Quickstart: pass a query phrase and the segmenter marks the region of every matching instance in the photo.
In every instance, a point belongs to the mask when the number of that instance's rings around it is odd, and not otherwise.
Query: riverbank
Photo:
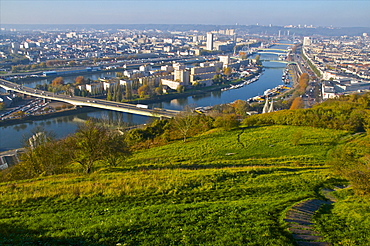
[[[158,96],[153,98],[141,99],[137,99],[132,101],[128,101],[128,103],[133,103],[148,104],[157,103],[170,100],[182,98],[192,96],[204,94],[211,92],[218,91],[240,83],[241,81],[245,80],[249,80],[261,75],[263,69],[260,67],[258,71],[254,74],[251,76],[242,79],[238,79],[224,84],[209,86],[210,87],[205,87],[201,89],[194,89],[181,93],[169,94]]]

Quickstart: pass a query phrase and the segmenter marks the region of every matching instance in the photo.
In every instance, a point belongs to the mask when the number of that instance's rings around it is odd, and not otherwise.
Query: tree
[[[63,140],[47,140],[42,143],[31,147],[31,146],[27,148],[25,153],[21,155],[20,160],[19,166],[18,170],[23,174],[16,175],[20,178],[31,178],[36,177],[42,175],[52,175],[60,173],[64,171],[69,161],[66,154],[66,149]]]
[[[184,142],[186,142],[187,137],[189,134],[192,127],[194,126],[195,120],[194,114],[190,108],[186,108],[185,111],[182,112],[178,114],[172,119],[171,124],[172,127],[179,132],[182,137]]]
[[[364,123],[363,121],[364,128],[369,136],[370,132],[370,111],[366,111],[364,118]]]
[[[128,100],[131,100],[133,98],[132,93],[132,87],[130,83],[127,83],[126,86],[125,94],[125,98]]]
[[[107,100],[110,101],[112,100],[112,95],[111,90],[112,89],[108,88],[107,93]]]
[[[18,66],[12,66],[12,70],[11,68],[12,73],[16,73],[20,71],[20,67]]]
[[[107,130],[94,124],[92,121],[88,121],[86,124],[80,125],[76,132],[74,136],[68,137],[66,140],[70,150],[70,156],[72,160],[80,164],[83,168],[86,173],[91,173],[94,163],[95,162],[103,158],[104,152],[103,153],[104,147],[105,137],[107,133]]]
[[[370,176],[370,152],[367,148],[360,150],[362,148],[354,148],[348,145],[339,146],[331,152],[330,160],[328,162],[334,172],[341,175],[350,181],[350,183],[354,190],[357,194],[362,195],[370,194],[370,182],[369,184]],[[369,142],[367,141],[364,143],[368,144]]]
[[[141,99],[142,98],[143,98],[147,95],[149,95],[150,89],[148,85],[142,85],[142,86],[138,88],[138,93]]]
[[[65,145],[63,144],[63,140],[56,140],[55,136],[52,132],[48,132],[41,128],[38,127],[32,130],[33,135],[29,138],[25,139],[25,151],[20,157],[20,163],[12,168],[10,175],[10,179],[21,179],[37,177],[41,175],[51,175],[56,174],[62,172],[65,168],[69,161],[66,157]]]
[[[6,108],[5,103],[1,102],[0,103],[0,111],[3,110],[7,109]]]
[[[52,81],[52,85],[53,87],[57,87],[61,85],[64,85],[64,79],[62,77],[58,77],[56,78]]]
[[[69,154],[70,158],[81,165],[85,173],[91,173],[93,169],[95,162],[101,160],[107,160],[110,165],[116,165],[118,159],[122,157],[125,152],[126,154],[126,145],[124,145],[125,142],[117,135],[115,135],[105,127],[98,125],[91,121],[88,121],[84,124],[79,126],[74,136],[67,137],[66,142],[70,149]]]
[[[131,154],[131,153],[126,143],[124,135],[119,133],[120,132],[112,132],[112,131],[108,133],[108,139],[109,139],[103,147],[104,147],[104,151],[103,151],[105,154],[104,158],[107,162],[108,165],[112,167],[116,167],[120,161],[124,159],[127,156]]]
[[[155,93],[158,95],[162,95],[163,93],[163,86],[161,82],[158,87],[155,88]]]
[[[179,93],[183,93],[185,91],[185,87],[183,85],[179,85],[177,88],[177,92]]]
[[[78,76],[77,78],[76,76],[75,83],[77,85],[82,85],[86,84],[86,81],[84,77],[82,76]]]
[[[240,123],[237,118],[235,114],[226,114],[216,117],[214,124],[215,127],[221,127],[227,130],[229,130],[233,128],[238,127]]]
[[[224,69],[224,73],[226,76],[230,76],[232,72],[232,68],[231,67],[227,67]]]
[[[306,73],[302,73],[299,79],[298,91],[300,94],[304,94],[308,85],[309,81],[309,75]]]
[[[247,110],[251,109],[250,108],[250,107],[247,101],[241,100],[238,100],[234,101],[231,105],[234,107],[235,111],[236,114],[244,117],[245,116],[247,115]]]
[[[262,63],[260,59],[260,55],[256,55],[255,60],[257,65],[262,65]]]
[[[113,95],[113,100],[119,102],[123,101],[122,100],[122,87],[119,83],[114,86]]]
[[[296,97],[293,101],[291,107],[290,106],[291,111],[293,109],[299,109],[304,108],[304,102],[302,98],[303,97]]]
[[[223,78],[221,74],[218,74],[214,75],[214,76],[212,80],[213,80],[213,83],[217,84],[221,84],[223,82]]]

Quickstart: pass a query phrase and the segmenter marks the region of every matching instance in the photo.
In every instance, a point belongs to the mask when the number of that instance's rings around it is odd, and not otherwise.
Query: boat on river
[[[274,88],[265,90],[263,95],[260,95],[247,99],[247,102],[251,103],[252,102],[261,102],[265,101],[266,98],[273,97],[288,89],[290,89],[290,87],[288,87],[285,85],[279,85]]]
[[[233,89],[237,89],[249,84],[250,84],[258,80],[260,76],[261,75],[258,75],[248,80],[246,80],[242,81],[242,83],[234,85],[232,85],[229,87],[221,89],[221,91],[225,91]]]

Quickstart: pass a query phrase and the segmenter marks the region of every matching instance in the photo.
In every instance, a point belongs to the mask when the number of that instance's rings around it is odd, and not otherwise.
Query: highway
[[[93,98],[85,97],[71,96],[60,94],[55,94],[51,92],[44,91],[31,88],[20,85],[6,80],[0,79],[0,87],[1,87],[8,91],[12,91],[32,96],[52,100],[65,102],[73,105],[80,106],[85,106],[98,108],[103,109],[135,114],[153,117],[160,117],[171,118],[181,111],[162,109],[150,109],[145,107],[145,105],[135,105],[133,104],[116,102]]]
[[[298,46],[298,47],[295,53],[293,53],[293,59],[296,63],[297,66],[293,66],[293,71],[296,75],[297,76],[297,80],[296,82],[298,83],[299,76],[303,73],[307,73],[310,77],[310,81],[306,89],[306,90],[305,94],[301,95],[304,102],[304,108],[311,108],[314,104],[322,102],[321,101],[321,97],[322,99],[320,92],[321,85],[318,81],[318,79],[308,65],[301,55],[302,51],[301,52],[302,46]]]

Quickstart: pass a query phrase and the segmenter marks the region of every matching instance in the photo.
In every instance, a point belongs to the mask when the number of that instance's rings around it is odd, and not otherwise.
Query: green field
[[[299,201],[310,198],[323,198],[320,194],[321,188],[346,183],[331,172],[326,163],[330,150],[352,137],[347,131],[289,126],[271,126],[239,129],[228,131],[214,129],[200,136],[189,138],[186,143],[179,141],[163,146],[136,152],[123,163],[114,168],[105,168],[102,162],[91,175],[74,173],[0,184],[0,245],[296,245],[283,220],[286,210]]]

